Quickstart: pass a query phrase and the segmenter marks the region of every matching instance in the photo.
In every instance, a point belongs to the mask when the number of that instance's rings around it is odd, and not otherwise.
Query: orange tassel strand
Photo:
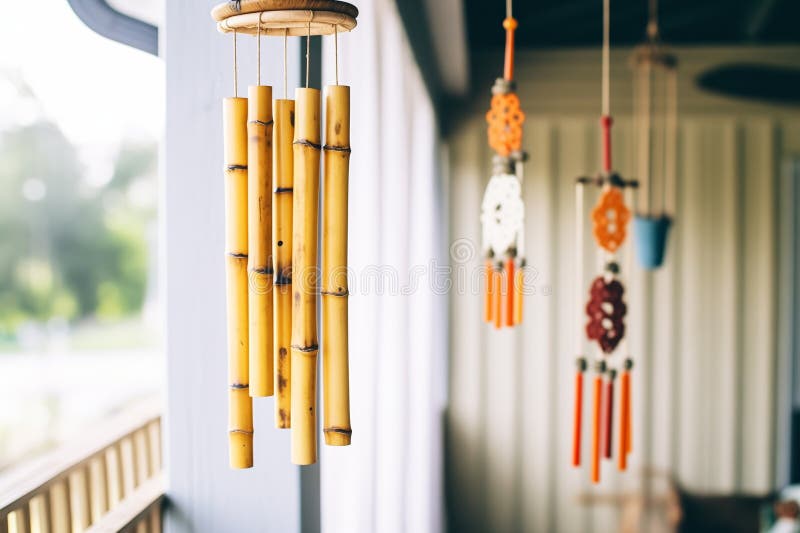
[[[493,268],[492,272],[493,284],[493,315],[494,325],[496,329],[500,329],[502,326],[502,271],[497,269]]]
[[[513,257],[506,260],[506,319],[505,323],[509,327],[515,326],[514,319],[514,297],[515,267]]]
[[[630,429],[630,425],[629,418],[630,414],[629,410],[630,394],[630,376],[628,368],[623,371],[621,378],[621,395],[620,418],[619,438],[618,447],[618,467],[621,472],[627,469],[627,458],[629,441],[628,436]]]
[[[492,324],[494,315],[493,306],[494,279],[493,274],[494,268],[490,259],[485,262],[485,286],[484,321]]]
[[[575,377],[574,406],[573,443],[573,447],[572,462],[573,466],[580,466],[581,462],[581,442],[582,420],[583,388],[583,377],[587,364],[585,358],[581,357],[577,359],[577,369]]]
[[[591,478],[593,483],[599,483],[600,479],[600,460],[601,428],[601,413],[602,391],[602,375],[605,370],[605,363],[601,360],[597,365],[597,373],[594,379],[593,390],[593,420]]]
[[[517,325],[522,323],[523,315],[524,276],[522,268],[525,265],[521,265],[521,267],[515,270],[514,281],[513,321],[513,325]]]
[[[626,399],[624,407],[626,413],[625,417],[626,419],[625,438],[626,436],[625,445],[625,450],[629,455],[632,451],[632,423],[631,402],[632,392],[630,371],[632,368],[632,360],[627,359],[625,365],[626,369],[625,376]]]

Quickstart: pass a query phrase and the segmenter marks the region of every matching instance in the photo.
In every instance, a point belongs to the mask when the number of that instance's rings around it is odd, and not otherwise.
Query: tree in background
[[[143,181],[154,182],[157,156],[155,143],[123,142],[115,162],[113,175],[108,183],[99,187],[88,183],[75,148],[54,123],[41,117],[32,124],[8,128],[0,133],[0,334],[13,337],[20,324],[30,321],[41,322],[55,317],[74,321],[87,318],[120,317],[138,313],[144,301],[147,277],[147,260],[146,229],[156,215],[153,206],[132,201],[136,187]]]

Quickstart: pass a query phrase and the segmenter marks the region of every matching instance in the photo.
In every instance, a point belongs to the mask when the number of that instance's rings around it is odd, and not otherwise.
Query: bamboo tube
[[[591,477],[593,483],[598,483],[600,480],[600,434],[601,412],[602,390],[602,373],[598,372],[594,379],[593,392],[593,417],[592,450]]]
[[[294,142],[293,245],[293,308],[292,319],[291,426],[292,460],[294,464],[305,465],[316,463],[317,430],[316,381],[318,348],[316,316],[317,240],[320,156],[320,90],[308,88],[297,88],[296,93],[296,116]]]
[[[324,412],[324,436],[327,445],[345,446],[351,443],[348,353],[348,316],[347,241],[348,178],[350,151],[349,125],[350,111],[350,87],[337,85],[326,87],[326,119],[324,157],[324,187],[322,277],[322,290],[321,294],[323,330],[322,340]]]
[[[248,254],[247,199],[247,98],[225,98],[223,104],[225,179],[226,246],[228,366],[230,388],[229,395],[229,451],[231,468],[248,468],[253,466],[253,437],[252,400],[249,394],[248,344],[248,287],[247,268]]]
[[[522,267],[515,270],[514,283],[513,320],[513,324],[516,325],[521,324],[523,319],[523,308],[524,286],[524,277]],[[524,264],[520,266],[524,266]]]
[[[573,435],[573,446],[572,463],[575,467],[580,466],[581,462],[582,407],[583,399],[583,376],[586,369],[586,358],[580,357],[577,362],[577,369],[575,377],[574,404]]]
[[[493,323],[493,280],[494,282],[493,273],[493,267],[491,259],[487,259],[485,262],[486,282],[485,287],[485,300],[484,319],[486,323]]]
[[[285,429],[291,427],[291,360],[290,351],[292,328],[292,230],[293,208],[293,155],[294,117],[295,104],[293,100],[277,99],[274,102],[274,142],[273,173],[275,184],[273,195],[273,254],[276,272],[273,295],[274,307],[274,336],[275,374],[274,379],[275,401],[275,427]]]
[[[273,360],[273,294],[272,233],[272,88],[267,86],[250,86],[248,92],[248,262],[249,286],[249,363],[251,396],[272,396],[274,391]]]
[[[515,292],[514,288],[515,278],[515,266],[513,257],[506,260],[506,280],[507,284],[506,291],[506,326],[511,327],[514,325],[514,308]]]

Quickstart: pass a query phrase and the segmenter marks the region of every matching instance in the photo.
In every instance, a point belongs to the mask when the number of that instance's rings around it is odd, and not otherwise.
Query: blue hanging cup
[[[663,263],[667,242],[668,233],[672,222],[670,217],[664,215],[655,217],[636,215],[634,221],[634,232],[636,248],[636,254],[639,261],[643,268],[650,270],[659,268]]]

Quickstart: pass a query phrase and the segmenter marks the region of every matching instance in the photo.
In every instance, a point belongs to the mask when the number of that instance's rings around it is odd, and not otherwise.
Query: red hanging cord
[[[612,169],[611,146],[611,127],[613,123],[613,119],[607,115],[601,117],[602,140],[603,168],[604,172],[609,173]]]
[[[604,457],[608,459],[612,459],[612,445],[614,406],[614,385],[615,371],[611,370],[605,385],[604,421]]]

